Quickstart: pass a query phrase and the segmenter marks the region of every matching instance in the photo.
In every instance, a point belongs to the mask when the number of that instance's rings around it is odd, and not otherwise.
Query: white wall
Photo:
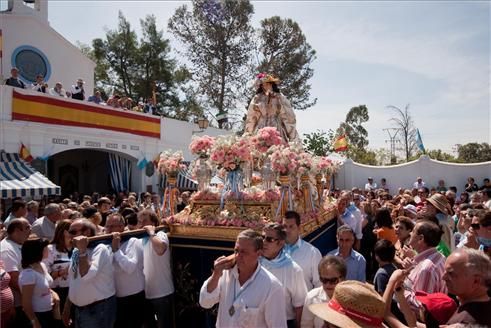
[[[372,177],[379,186],[381,178],[386,178],[390,188],[390,193],[395,193],[399,187],[407,188],[411,188],[417,177],[421,176],[429,188],[437,186],[438,180],[443,179],[447,188],[450,186],[456,186],[459,194],[463,190],[468,177],[474,177],[476,182],[480,187],[484,178],[491,178],[491,162],[464,164],[449,163],[433,160],[426,156],[421,156],[418,160],[404,164],[389,166],[373,166],[356,163],[349,159],[347,159],[336,176],[335,184],[337,188],[348,189],[355,187],[363,188],[366,183],[368,177]]]

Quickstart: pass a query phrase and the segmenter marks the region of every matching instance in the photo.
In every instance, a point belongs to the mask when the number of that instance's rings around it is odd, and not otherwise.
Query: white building
[[[32,164],[62,188],[62,194],[67,195],[74,191],[89,193],[96,191],[107,192],[111,187],[111,165],[118,164],[121,177],[127,181],[129,190],[140,192],[147,191],[157,191],[159,176],[137,167],[138,161],[144,158],[150,162],[162,151],[169,149],[183,151],[186,160],[193,160],[188,148],[193,134],[198,133],[214,136],[227,133],[222,130],[211,128],[199,132],[196,124],[140,113],[121,110],[86,102],[47,95],[29,90],[16,89],[1,85],[0,90],[0,149],[10,153],[18,153],[22,143],[29,149],[33,157],[49,157],[48,161],[36,161]],[[4,79],[9,77],[11,67],[17,67],[24,82],[30,85],[37,74],[42,74],[50,87],[60,81],[67,90],[79,78],[84,78],[87,97],[95,86],[93,80],[95,64],[81,53],[78,49],[49,26],[46,0],[35,0],[32,8],[18,0],[9,2],[9,10],[0,12],[0,29],[3,41],[1,73]]]

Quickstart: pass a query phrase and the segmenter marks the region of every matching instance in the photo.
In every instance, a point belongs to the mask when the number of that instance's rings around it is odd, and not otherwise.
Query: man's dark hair
[[[349,225],[345,224],[338,227],[336,234],[338,237],[340,233],[346,232],[350,232],[356,240],[356,237],[355,233],[351,227]]]
[[[22,258],[21,262],[22,268],[26,268],[35,263],[42,261],[44,248],[50,243],[47,239],[41,239],[37,238],[35,239],[29,239],[24,242],[22,246],[21,253]]]
[[[244,239],[251,240],[254,244],[256,252],[258,250],[262,250],[263,248],[263,240],[261,235],[257,232],[251,229],[247,229],[240,232],[238,236],[237,235],[237,240]]]
[[[127,224],[127,225],[131,225],[134,226],[138,224],[138,219],[137,215],[134,211],[124,216],[125,220]]]
[[[391,217],[391,213],[389,209],[385,207],[378,209],[375,214],[375,221],[376,223],[379,228],[383,227],[392,228],[393,222]]]
[[[26,221],[24,220],[26,219],[17,218],[12,220],[11,220],[7,228],[7,234],[10,235],[14,233],[16,229],[19,230],[23,230]]]
[[[426,244],[431,247],[435,247],[440,243],[443,232],[440,226],[434,222],[429,220],[424,220],[417,224],[419,225],[415,229],[417,228],[416,235],[422,235]]]
[[[454,192],[455,193],[457,193],[457,187],[455,186],[450,186],[449,189],[450,190]]]
[[[264,230],[274,230],[276,233],[278,239],[283,241],[286,240],[286,232],[285,228],[282,224],[276,223],[268,223],[264,228]]]
[[[300,226],[301,222],[300,214],[295,211],[286,211],[285,214],[285,219],[295,219],[295,222],[297,226]]]
[[[11,212],[15,212],[22,208],[24,208],[26,207],[26,203],[22,200],[16,200],[12,203]]]
[[[157,216],[153,211],[149,210],[144,210],[138,213],[138,217],[144,216],[148,216],[154,226],[158,226],[159,225],[159,221]]]
[[[396,218],[396,222],[400,222],[398,223],[404,225],[405,229],[411,231],[412,231],[415,225],[413,221],[408,217],[404,216],[400,216]]]
[[[393,244],[389,241],[385,239],[382,239],[377,241],[374,247],[374,254],[379,257],[381,261],[388,262],[392,262],[394,259],[396,250]]]

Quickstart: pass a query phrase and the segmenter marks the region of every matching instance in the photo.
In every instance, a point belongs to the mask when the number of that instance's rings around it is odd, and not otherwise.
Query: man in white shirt
[[[25,217],[27,213],[26,203],[22,200],[20,199],[16,199],[18,200],[13,201],[10,214],[9,215],[5,220],[3,223],[6,228],[8,228],[8,226],[13,219],[18,218],[25,218]]]
[[[237,238],[234,251],[236,256],[228,257],[222,256],[215,260],[212,275],[204,282],[200,292],[199,302],[202,307],[208,309],[219,303],[216,327],[239,327],[261,328],[265,327],[274,328],[287,328],[284,291],[281,284],[272,274],[261,266],[259,259],[263,246],[263,241],[260,235],[252,229],[241,231]]]
[[[32,226],[32,233],[36,234],[40,238],[45,238],[49,240],[53,239],[55,231],[56,222],[62,219],[61,209],[59,205],[54,203],[51,203],[45,206],[44,211],[45,216],[40,218],[36,220]]]
[[[143,266],[143,251],[141,239],[132,238],[122,243],[120,233],[124,232],[125,224],[124,218],[118,213],[108,215],[105,227],[105,232],[113,235],[111,246],[113,254],[113,261],[115,282],[117,305],[117,311],[115,327],[141,327],[143,324],[143,318],[145,300]]]
[[[353,248],[358,250],[360,247],[360,243],[363,236],[362,228],[362,224],[363,218],[360,211],[351,202],[351,192],[343,192],[337,201],[338,219],[338,226],[342,226],[344,224],[348,225],[354,231],[355,235],[355,242]]]
[[[143,256],[145,283],[145,290],[146,300],[148,301],[146,319],[149,325],[154,325],[154,318],[157,317],[157,327],[161,328],[168,327],[173,327],[173,321],[172,306],[174,289],[170,259],[169,240],[166,233],[163,231],[155,232],[155,227],[159,225],[158,217],[152,210],[145,210],[138,213],[138,224],[139,228],[144,228],[149,236],[142,239],[143,249]]]
[[[68,326],[70,314],[70,308],[73,303],[74,306],[73,317],[75,327],[80,328],[113,328],[116,316],[116,304],[113,263],[112,265],[113,255],[109,248],[103,244],[99,244],[92,249],[87,249],[88,241],[87,237],[91,237],[96,235],[96,226],[87,219],[77,219],[71,224],[68,232],[72,237],[72,242],[75,248],[73,252],[69,269],[69,296],[65,304],[63,315],[63,320]]]
[[[7,230],[7,237],[0,242],[0,258],[3,262],[5,271],[9,273],[10,277],[10,281],[9,286],[13,292],[14,300],[14,305],[16,309],[16,316],[13,327],[23,327],[23,325],[30,322],[22,309],[22,303],[20,289],[18,283],[19,275],[22,269],[21,263],[22,257],[21,252],[22,244],[28,239],[31,229],[29,222],[23,218],[16,218],[11,220]]]
[[[54,87],[50,89],[50,94],[54,96],[57,96],[66,98],[66,92],[61,83],[59,82],[57,82]]]
[[[422,188],[426,186],[425,182],[423,181],[421,177],[417,177],[416,183],[415,181],[413,184],[413,188],[418,189]]]
[[[373,190],[377,189],[377,184],[374,182],[372,177],[368,177],[368,181],[365,185],[365,191],[375,191]]]
[[[264,242],[263,251],[263,256],[260,261],[262,266],[272,273],[281,283],[284,287],[286,311],[287,323],[289,328],[300,327],[301,317],[304,301],[307,294],[307,290],[303,274],[301,267],[292,260],[285,250],[286,232],[284,227],[278,223],[269,223],[263,230],[263,238]]]
[[[287,211],[283,220],[283,225],[286,231],[286,243],[285,248],[293,260],[302,268],[305,282],[308,291],[316,287],[320,287],[321,285],[318,272],[318,265],[322,257],[320,251],[314,246],[300,238],[300,229],[301,219],[299,214],[294,211]]]

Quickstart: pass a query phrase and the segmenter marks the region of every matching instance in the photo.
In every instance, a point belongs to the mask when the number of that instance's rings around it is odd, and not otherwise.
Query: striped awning
[[[17,154],[0,151],[0,192],[1,198],[5,198],[24,197],[28,196],[33,197],[40,197],[46,195],[61,195],[61,188],[53,183],[41,173],[37,171],[24,161]]]

